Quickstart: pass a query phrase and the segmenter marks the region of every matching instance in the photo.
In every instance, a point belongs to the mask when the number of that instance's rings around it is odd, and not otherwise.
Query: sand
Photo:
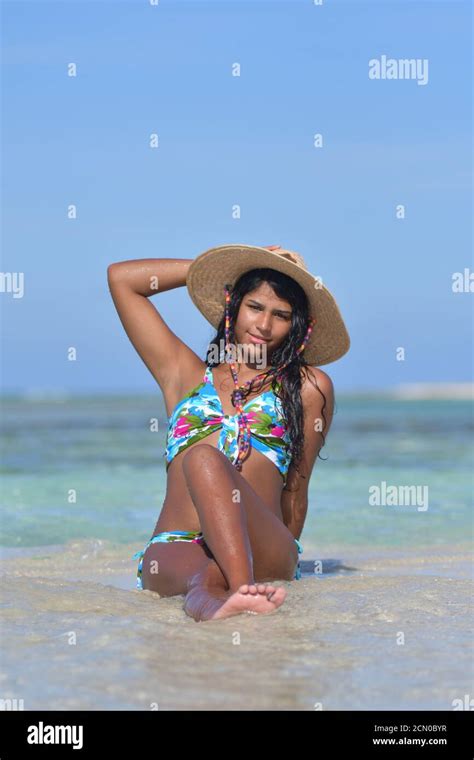
[[[22,700],[24,710],[226,710],[393,710],[452,709],[452,701],[473,693],[472,595],[472,556],[468,545],[442,546],[420,550],[373,550],[368,547],[305,547],[302,581],[276,582],[289,590],[283,607],[266,616],[241,615],[223,620],[197,623],[182,612],[183,597],[161,598],[152,592],[135,590],[136,561],[130,560],[138,545],[123,546],[99,540],[80,540],[62,546],[3,550],[0,565],[2,617],[2,663],[0,698]],[[311,556],[322,557],[322,573],[315,573]]]

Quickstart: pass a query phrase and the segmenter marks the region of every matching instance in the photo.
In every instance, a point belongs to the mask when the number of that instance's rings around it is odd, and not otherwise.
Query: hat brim
[[[350,348],[350,338],[337,305],[332,295],[319,279],[289,259],[262,247],[234,244],[212,248],[197,256],[189,267],[186,284],[192,301],[211,324],[217,329],[224,313],[225,303],[224,285],[229,282],[232,286],[243,273],[255,268],[272,268],[294,279],[303,289],[308,299],[310,316],[316,320],[312,333],[303,353],[305,359],[311,366],[320,366],[340,359]]]

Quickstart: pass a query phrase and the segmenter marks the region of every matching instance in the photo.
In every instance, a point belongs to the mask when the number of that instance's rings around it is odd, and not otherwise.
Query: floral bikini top
[[[237,438],[239,430],[238,415],[225,415],[218,395],[213,382],[212,368],[207,365],[202,382],[186,394],[174,409],[169,419],[166,450],[163,456],[166,457],[166,472],[175,456],[192,444],[203,439],[214,431],[221,429],[217,447],[221,451],[235,464],[238,455]],[[291,459],[289,437],[286,428],[281,401],[272,390],[267,390],[243,405],[243,410],[250,426],[252,446],[263,454],[275,464],[285,482]]]

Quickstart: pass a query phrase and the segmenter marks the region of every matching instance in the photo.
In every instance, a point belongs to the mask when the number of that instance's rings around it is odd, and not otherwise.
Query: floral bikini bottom
[[[202,545],[205,541],[202,532],[194,531],[174,531],[170,532],[162,532],[152,537],[147,543],[143,550],[135,553],[131,559],[140,559],[138,567],[136,586],[138,590],[143,590],[142,579],[143,556],[149,545],[156,542],[163,542],[184,541],[196,543]],[[294,578],[296,580],[301,579],[301,575],[300,562],[298,561]],[[298,548],[298,554],[303,553],[303,548],[298,539],[294,539]]]

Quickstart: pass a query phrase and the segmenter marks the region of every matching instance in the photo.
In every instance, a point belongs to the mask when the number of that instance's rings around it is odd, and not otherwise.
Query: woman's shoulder
[[[329,375],[318,367],[306,365],[302,369],[302,380],[301,391],[302,399],[309,404],[318,403],[318,398],[321,399],[321,391],[326,399],[326,404],[332,406],[334,398],[334,388],[333,383]]]

